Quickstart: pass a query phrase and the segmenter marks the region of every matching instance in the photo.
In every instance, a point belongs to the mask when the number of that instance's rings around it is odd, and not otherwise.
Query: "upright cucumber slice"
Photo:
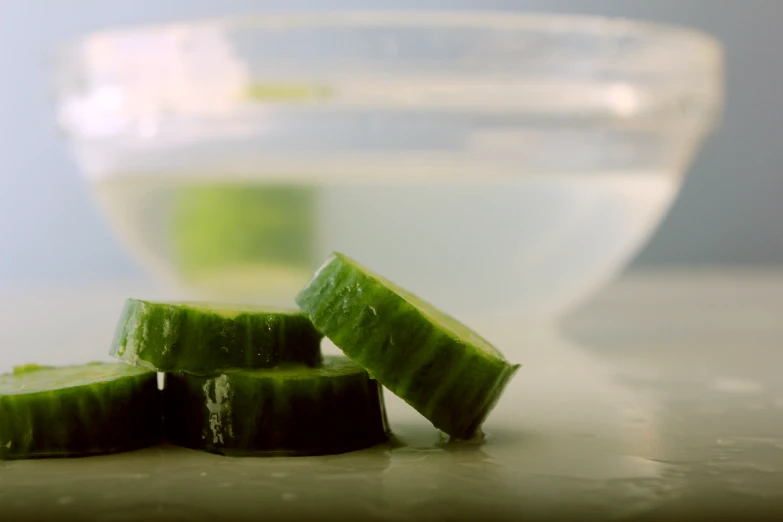
[[[114,357],[133,365],[160,372],[179,371],[205,375],[228,369],[268,368],[287,363],[314,366],[321,364],[320,341],[322,336],[314,327],[307,316],[295,310],[199,303],[166,303],[128,299],[119,321],[110,353]]]
[[[92,363],[87,365],[55,368],[31,365],[16,368],[13,373],[0,375],[0,458],[12,459],[25,458],[79,456],[131,450],[152,445],[160,440],[162,423],[160,397],[155,373],[123,364]]]
[[[164,397],[165,424],[168,441],[178,445],[228,455],[312,455],[340,453],[365,448],[384,442],[389,438],[380,385],[369,377],[367,372],[344,357],[327,356],[321,368],[294,367],[245,371],[229,371],[216,376],[204,377],[181,373],[167,375]]]
[[[511,365],[496,348],[470,329],[417,297],[368,270],[342,254],[334,253],[321,267],[296,299],[300,307],[320,330],[351,359],[369,371],[370,375],[420,412],[438,428],[456,438],[472,438],[520,365]]]

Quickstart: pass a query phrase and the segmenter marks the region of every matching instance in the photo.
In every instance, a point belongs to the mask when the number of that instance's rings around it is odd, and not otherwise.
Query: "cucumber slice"
[[[211,374],[227,369],[267,368],[287,363],[317,366],[321,363],[320,342],[322,336],[314,327],[307,316],[295,310],[199,303],[165,303],[128,299],[118,324],[110,355],[130,364],[159,372],[180,371],[204,375]]]
[[[0,458],[10,459],[27,458],[81,456],[132,450],[152,445],[160,441],[162,432],[161,401],[155,373],[123,364],[92,363],[87,365],[54,368],[35,365],[18,366],[13,373],[0,375]]]
[[[307,286],[299,293],[296,300],[302,310],[307,313],[317,328],[355,362],[368,370],[371,376],[415,408],[438,428],[455,438],[469,439],[475,436],[484,420],[519,366],[510,364],[497,349],[470,329],[412,294],[368,270],[344,255],[335,252],[321,267]]]
[[[215,376],[204,377],[180,373],[167,375],[164,393],[165,428],[169,442],[182,446],[227,455],[316,455],[341,453],[369,447],[389,440],[381,386],[369,377],[367,372],[344,357],[326,356],[322,368],[293,367],[257,370],[234,370]]]

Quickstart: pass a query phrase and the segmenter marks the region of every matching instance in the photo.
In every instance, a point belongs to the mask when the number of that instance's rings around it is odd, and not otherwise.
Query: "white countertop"
[[[391,427],[408,446],[395,450],[375,449],[328,457],[236,459],[167,447],[96,458],[0,462],[0,520],[52,519],[97,520],[274,520],[278,519],[445,520],[552,518],[659,520],[686,519],[783,520],[783,321],[783,269],[779,271],[635,274],[622,278],[556,329],[540,325],[521,327],[473,325],[523,366],[485,425],[488,440],[482,445],[447,445],[424,419],[387,392]],[[103,357],[124,297],[138,289],[115,287],[88,291],[30,292],[0,297],[0,370],[25,362],[67,363]]]

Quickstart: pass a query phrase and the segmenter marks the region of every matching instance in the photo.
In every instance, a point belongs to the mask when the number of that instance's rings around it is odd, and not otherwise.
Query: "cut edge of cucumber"
[[[15,367],[12,372],[0,375],[0,396],[8,396],[32,394],[93,385],[102,382],[108,382],[118,378],[138,376],[154,372],[135,366],[124,363],[100,362],[90,362],[80,365],[58,366],[44,366],[33,363]]]
[[[253,305],[245,305],[230,303],[202,301],[164,301],[150,300],[135,298],[128,298],[128,301],[139,303],[143,305],[168,306],[175,308],[182,308],[197,311],[204,313],[212,313],[228,319],[235,318],[243,314],[257,314],[280,315],[292,316],[303,315],[301,311],[295,308]]]

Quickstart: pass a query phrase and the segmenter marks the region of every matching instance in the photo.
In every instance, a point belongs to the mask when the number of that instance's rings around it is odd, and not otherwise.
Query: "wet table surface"
[[[640,274],[625,276],[558,326],[472,324],[523,366],[485,425],[487,435],[484,444],[450,444],[413,410],[387,392],[390,425],[405,445],[397,449],[379,448],[329,457],[237,459],[162,446],[126,454],[74,459],[0,462],[0,520],[275,520],[279,519],[352,520],[516,520],[525,519],[706,520],[783,520],[783,321],[783,271]],[[127,288],[78,292],[6,294],[0,305],[0,370],[34,359],[63,364],[103,354]]]

